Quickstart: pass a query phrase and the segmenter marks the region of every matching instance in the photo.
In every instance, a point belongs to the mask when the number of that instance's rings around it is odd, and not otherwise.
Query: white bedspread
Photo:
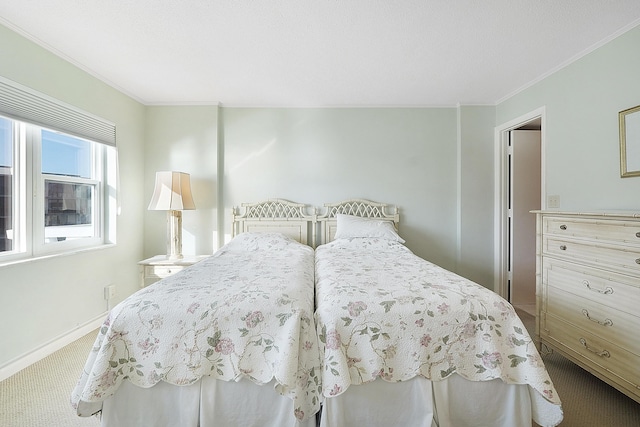
[[[277,392],[294,399],[294,416],[300,420],[310,419],[319,409],[321,393],[317,338],[312,317],[314,300],[313,249],[278,234],[243,233],[213,255],[189,268],[139,291],[116,306],[102,326],[71,400],[79,415],[95,412],[95,404],[114,394],[124,379],[139,387],[150,387],[161,381],[176,385],[191,385],[205,375],[227,381],[238,381],[244,377],[263,385],[275,378]]]
[[[455,373],[471,381],[486,381],[498,378],[509,384],[528,384],[559,409],[561,403],[534,343],[510,304],[494,292],[420,258],[400,243],[387,240],[354,238],[337,240],[316,248],[316,323],[321,343],[321,356],[323,360],[322,384],[324,397],[338,396],[351,386],[380,379],[391,382],[406,381],[419,375],[437,382]]]

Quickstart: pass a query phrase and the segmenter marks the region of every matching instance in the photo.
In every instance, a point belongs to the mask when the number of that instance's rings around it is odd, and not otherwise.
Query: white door
[[[513,130],[510,134],[510,220],[509,228],[510,252],[510,263],[509,299],[513,306],[518,306],[529,311],[535,309],[536,227],[536,217],[529,211],[541,209],[541,132],[537,130]]]

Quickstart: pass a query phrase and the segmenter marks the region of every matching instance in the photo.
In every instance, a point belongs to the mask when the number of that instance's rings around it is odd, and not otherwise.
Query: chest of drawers
[[[600,214],[537,211],[537,276],[536,299],[537,307],[536,338],[540,346],[553,349],[640,403],[640,213],[606,213]]]

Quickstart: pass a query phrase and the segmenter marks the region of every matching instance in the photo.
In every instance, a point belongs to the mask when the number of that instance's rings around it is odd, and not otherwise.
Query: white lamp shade
[[[196,208],[192,196],[190,184],[190,175],[182,172],[166,171],[156,172],[156,176],[154,192],[150,203],[148,207],[149,210],[192,210]]]

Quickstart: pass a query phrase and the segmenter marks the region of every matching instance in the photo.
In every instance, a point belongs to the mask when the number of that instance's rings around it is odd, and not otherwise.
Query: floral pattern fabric
[[[135,293],[112,309],[100,330],[77,386],[72,394],[72,404],[80,414],[83,405],[92,406],[114,394],[121,383],[127,380],[140,387],[150,387],[161,381],[177,385],[193,384],[205,375],[226,381],[234,381],[244,377],[262,385],[276,379],[276,391],[294,400],[294,416],[300,420],[310,419],[319,409],[321,395],[318,344],[312,316],[314,305],[313,249],[279,234],[244,233],[238,236],[212,256],[196,264]]]
[[[443,380],[455,373],[471,381],[484,381],[499,378],[510,384],[529,384],[551,403],[560,405],[560,401],[535,345],[512,306],[496,293],[418,257],[400,243],[388,239],[338,239],[316,249],[316,323],[321,347],[323,396],[328,397],[340,395],[351,385],[363,384],[381,378],[390,382],[406,381],[416,376],[422,376],[433,381]]]

